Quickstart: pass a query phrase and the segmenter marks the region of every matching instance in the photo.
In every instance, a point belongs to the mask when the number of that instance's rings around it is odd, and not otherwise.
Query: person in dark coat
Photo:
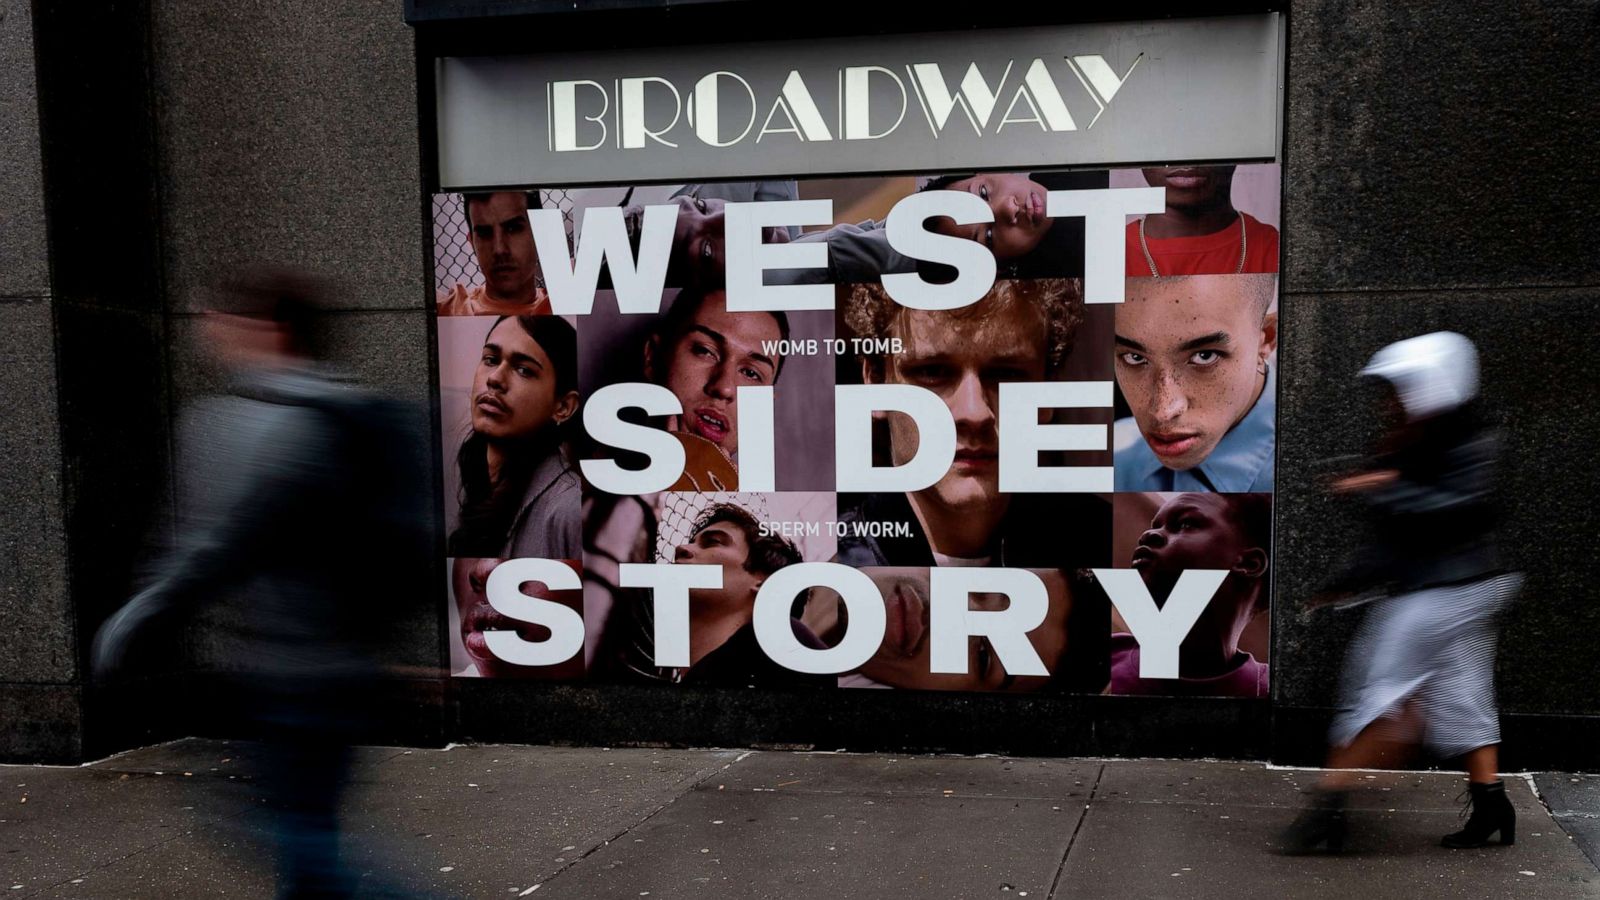
[[[204,337],[234,375],[227,394],[206,401],[190,415],[182,446],[180,487],[192,496],[179,522],[178,538],[153,581],[104,622],[92,643],[91,666],[100,681],[123,667],[138,638],[182,612],[232,596],[240,599],[228,695],[252,736],[263,739],[256,784],[273,815],[281,897],[346,896],[356,888],[356,877],[340,861],[337,807],[350,767],[350,746],[364,721],[379,664],[371,650],[373,632],[403,609],[408,589],[396,560],[423,558],[429,534],[416,487],[426,483],[413,455],[421,439],[407,430],[405,410],[346,384],[315,360],[317,282],[296,272],[256,272],[226,285],[204,322]]]

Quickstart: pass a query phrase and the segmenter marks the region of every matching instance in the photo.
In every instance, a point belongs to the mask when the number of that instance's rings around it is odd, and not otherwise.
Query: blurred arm
[[[1426,517],[1453,516],[1487,506],[1490,500],[1494,473],[1495,441],[1486,435],[1466,443],[1447,455],[1444,468],[1436,482],[1422,482],[1398,474],[1386,483],[1372,488],[1362,495],[1381,513],[1399,517]]]
[[[313,494],[324,489],[336,450],[332,425],[325,414],[304,407],[294,412],[293,421],[273,431],[271,443],[253,455],[252,469],[237,502],[185,533],[161,566],[159,576],[102,624],[91,647],[91,668],[96,676],[103,676],[122,665],[135,634],[152,621],[192,605],[256,572],[264,553],[274,552],[278,536],[301,519],[296,516]]]

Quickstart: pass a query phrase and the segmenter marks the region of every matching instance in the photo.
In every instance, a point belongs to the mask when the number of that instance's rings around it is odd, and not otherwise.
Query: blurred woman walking
[[[1502,845],[1515,842],[1515,814],[1498,774],[1499,727],[1493,679],[1499,615],[1518,591],[1523,577],[1503,570],[1495,534],[1498,515],[1491,491],[1500,442],[1476,410],[1479,374],[1476,347],[1463,335],[1442,331],[1401,341],[1381,349],[1360,373],[1380,387],[1383,423],[1376,453],[1362,471],[1337,480],[1332,490],[1364,499],[1374,518],[1373,537],[1334,587],[1337,593],[1372,599],[1347,655],[1341,687],[1341,709],[1331,729],[1327,773],[1315,792],[1314,801],[1284,834],[1285,851],[1341,850],[1346,834],[1345,799],[1358,777],[1350,770],[1395,766],[1423,744],[1444,759],[1461,759],[1468,774],[1471,815],[1462,829],[1443,838],[1444,847],[1482,848],[1497,834]]]

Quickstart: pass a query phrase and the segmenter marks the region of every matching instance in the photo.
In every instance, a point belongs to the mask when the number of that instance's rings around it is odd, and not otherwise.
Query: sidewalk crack
[[[600,850],[621,839],[656,816],[715,776],[720,774],[757,752],[747,751],[722,765],[710,767],[697,777],[693,778],[682,790],[650,811],[633,823],[623,826],[620,830],[567,861],[547,877],[522,893],[527,894],[553,882],[566,872]]]
[[[219,814],[216,818],[196,823],[193,827],[152,843],[132,849],[118,857],[91,864],[87,869],[67,875],[56,882],[19,895],[19,900],[55,890],[72,884],[74,879],[83,880],[108,868],[119,865],[135,857],[195,835],[204,829],[215,827],[247,815],[256,808],[256,804],[252,803],[231,813]]]
[[[1078,836],[1089,815],[1105,770],[1106,766],[1102,763],[1097,771],[1096,776],[1083,810],[1068,840],[1047,896],[1047,900],[1055,900],[1057,895],[1068,859]]]

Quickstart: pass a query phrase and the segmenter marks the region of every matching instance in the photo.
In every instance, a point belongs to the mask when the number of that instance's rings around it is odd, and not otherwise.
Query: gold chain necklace
[[[1146,217],[1139,220],[1139,238],[1142,251],[1150,271],[1151,276],[1161,277],[1148,245],[1145,232],[1145,225]],[[1247,234],[1243,213],[1238,213],[1238,219],[1240,230],[1240,255],[1234,274],[1242,274],[1245,265],[1247,252]]]

